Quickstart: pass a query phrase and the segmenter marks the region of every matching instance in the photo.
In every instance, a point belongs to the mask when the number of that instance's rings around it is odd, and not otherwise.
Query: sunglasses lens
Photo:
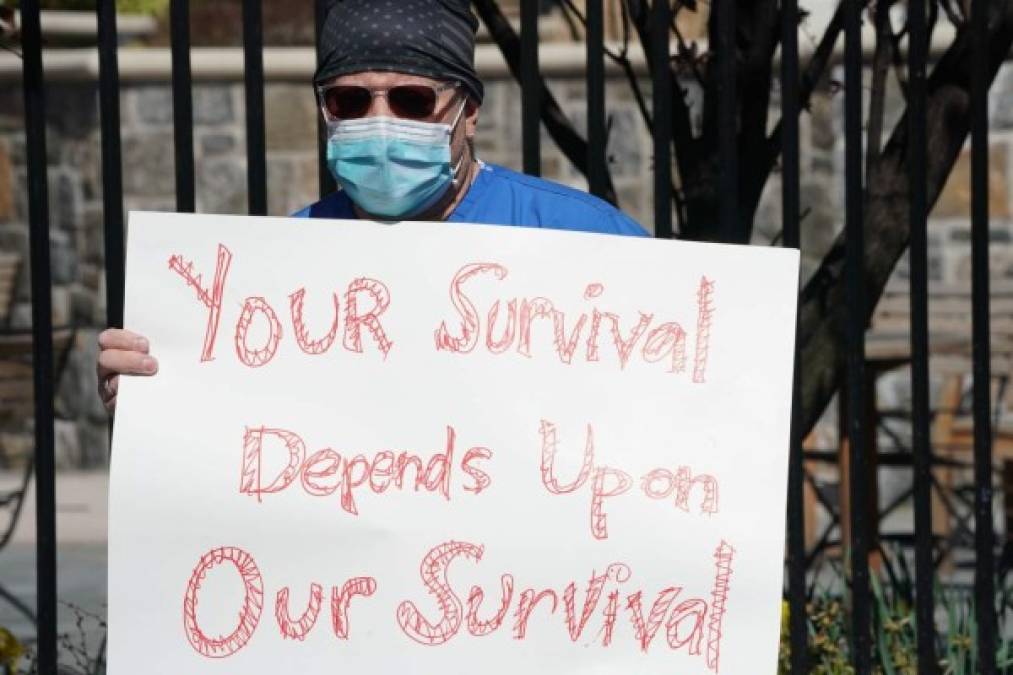
[[[400,117],[414,119],[423,119],[433,114],[436,103],[436,94],[433,89],[425,86],[409,85],[400,85],[390,89],[388,93],[388,102],[393,113]]]
[[[372,102],[372,95],[367,88],[355,86],[337,86],[326,90],[323,95],[323,102],[329,114],[336,119],[354,119],[363,117],[367,114]]]

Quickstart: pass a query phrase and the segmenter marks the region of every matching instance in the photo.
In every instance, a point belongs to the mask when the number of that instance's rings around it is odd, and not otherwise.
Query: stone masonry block
[[[127,136],[123,141],[124,189],[127,194],[149,197],[154,197],[175,194],[175,175],[172,133],[160,131],[148,134]]]
[[[221,125],[235,121],[236,109],[233,94],[233,87],[227,84],[212,83],[198,85],[194,88],[193,111],[195,125]]]
[[[268,85],[265,94],[266,126],[266,146],[268,151],[289,152],[303,150],[314,150],[317,146],[317,123],[318,111],[315,94],[310,86],[279,83]]]
[[[132,95],[135,111],[136,119],[143,124],[158,125],[171,125],[173,121],[173,112],[171,90],[167,84],[147,85],[139,87],[133,90]]]
[[[971,199],[971,191],[970,174],[971,166],[969,149],[964,149],[954,167],[932,213],[933,217],[946,218],[970,217]],[[990,146],[989,177],[989,209],[992,218],[1007,218],[1011,217],[1010,202],[1008,146],[1002,143],[995,143]]]
[[[70,235],[66,232],[50,229],[50,258],[52,281],[54,285],[69,284],[75,280],[77,271],[77,253]]]
[[[242,214],[247,212],[246,180],[245,166],[236,161],[207,161],[199,168],[197,176],[197,194],[200,212]]]
[[[10,149],[9,145],[5,139],[0,139],[0,222],[7,222],[12,220],[15,216],[14,191],[15,187],[14,182],[14,177],[10,155]]]

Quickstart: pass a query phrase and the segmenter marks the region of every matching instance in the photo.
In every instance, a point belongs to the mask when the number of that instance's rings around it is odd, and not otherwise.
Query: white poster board
[[[154,378],[127,378],[121,384],[113,446],[109,553],[110,673],[489,673],[774,673],[778,646],[798,254],[792,251],[473,225],[362,222],[131,213],[125,326],[148,337],[161,368]]]

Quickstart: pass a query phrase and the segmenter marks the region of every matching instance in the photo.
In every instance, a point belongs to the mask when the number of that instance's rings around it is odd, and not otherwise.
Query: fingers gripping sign
[[[158,369],[158,362],[149,352],[150,347],[147,339],[130,331],[122,329],[111,328],[100,333],[98,340],[99,352],[96,365],[98,393],[103,404],[110,413],[114,412],[120,375],[154,375]]]

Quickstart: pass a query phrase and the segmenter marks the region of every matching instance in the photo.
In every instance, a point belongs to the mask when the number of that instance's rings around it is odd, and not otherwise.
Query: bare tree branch
[[[541,98],[541,119],[547,130],[557,145],[570,162],[586,176],[588,163],[588,145],[586,140],[578,134],[558,104],[543,77],[540,76]],[[496,0],[472,0],[472,4],[497,44],[515,79],[520,80],[520,59],[521,45],[519,37],[500,9]],[[606,168],[606,200],[615,204],[617,199],[611,176]]]
[[[864,262],[870,316],[894,267],[909,243],[907,116],[901,117],[884,148],[880,145],[884,127],[886,74],[893,64],[903,90],[898,44],[906,29],[895,34],[887,13],[894,0],[880,0],[874,14],[877,31],[865,206],[866,248]],[[742,170],[739,183],[745,229],[751,226],[761,192],[781,154],[782,120],[771,134],[764,139],[760,130],[766,128],[773,56],[779,37],[775,0],[739,0],[740,30],[738,35],[741,133],[739,143]],[[804,376],[801,397],[804,428],[812,429],[841,381],[844,360],[841,340],[847,321],[843,284],[844,235],[839,236],[800,295],[800,349]],[[958,27],[957,38],[938,62],[928,81],[929,198],[937,200],[966,140],[969,128],[970,42],[963,6],[956,0],[930,2],[930,27],[943,15]],[[713,121],[715,75],[702,55],[699,62],[704,82],[704,133],[698,138],[692,134],[689,105],[673,65],[667,65],[675,95],[672,115],[675,155],[682,192],[674,193],[685,221],[679,232],[683,238],[706,239],[714,236],[717,219],[706,217],[717,202],[716,127]],[[800,83],[800,103],[806,109],[817,85],[824,77],[844,26],[841,2],[804,70]],[[989,76],[994,79],[1013,42],[1013,0],[993,0],[989,4]],[[473,0],[517,75],[520,43],[496,7],[496,0]],[[575,133],[553,102],[542,107],[547,126],[552,122],[572,151],[566,154],[578,167],[583,167],[587,143]],[[651,54],[651,0],[622,0],[645,53]],[[622,64],[629,63],[626,40],[621,50],[610,53],[633,84],[637,74]],[[652,127],[645,96],[637,102],[646,123]],[[693,10],[695,3],[683,0],[675,6]],[[647,59],[652,74],[657,64]]]
[[[954,2],[954,0],[939,0],[939,3],[950,21],[954,26],[959,27],[963,25],[966,21],[966,16],[962,2]]]
[[[682,202],[687,181],[697,174],[700,161],[699,145],[692,132],[692,125],[689,106],[686,99],[686,93],[674,71],[669,66],[669,75],[671,79],[672,107],[673,154],[678,172],[682,193],[673,193],[679,216],[681,238],[690,229],[685,206]],[[647,0],[627,0],[630,18],[646,56],[649,72],[653,77],[655,66],[650,56],[653,52],[653,43],[650,26],[651,6]],[[691,3],[685,0],[682,4],[690,7]]]
[[[678,25],[678,10],[672,12],[671,31],[676,36],[678,51],[674,58],[677,65],[685,65],[702,88],[705,84],[701,66],[702,59],[698,52],[696,41],[691,44],[687,43]]]
[[[739,191],[740,199],[738,234],[735,241],[747,244],[751,238],[754,219],[770,170],[766,170],[766,179],[752,173],[765,168],[749,158],[761,156],[766,145],[771,93],[774,80],[774,56],[780,42],[780,13],[777,0],[755,0],[747,5],[740,4],[738,17],[749,30],[745,35],[740,31],[743,50],[743,62],[739,70],[740,124],[739,151],[742,158],[740,165]]]
[[[866,157],[866,177],[871,174],[880,157],[884,124],[887,76],[891,65],[893,44],[889,13],[892,5],[892,0],[877,0],[873,10],[876,40],[872,66],[872,79],[867,130]]]
[[[623,39],[619,52],[605,46],[604,51],[608,58],[621,68],[630,88],[642,119],[649,133],[653,134],[654,126],[654,121],[641,86],[639,77],[629,56],[629,47],[631,36],[629,29],[631,21],[630,13],[627,0],[621,0]],[[586,18],[579,10],[571,0],[561,0],[560,6],[568,21],[575,21],[586,27]],[[680,189],[674,183],[671,187],[672,198],[675,202],[677,222],[680,232],[685,225],[684,221],[685,211]]]
[[[840,337],[844,332],[847,320],[843,286],[844,240],[842,234],[837,239],[816,273],[801,293],[799,319],[802,354],[803,390],[801,394],[804,427],[807,431],[813,427],[839,385],[843,374],[844,350]],[[907,114],[897,124],[868,182],[868,196],[865,217],[865,270],[868,320],[897,261],[908,247],[910,234],[909,212]],[[939,61],[928,81],[929,187],[930,204],[938,198],[968,136],[970,119],[971,35],[965,30],[960,30],[954,43]],[[989,7],[989,76],[992,81],[1013,45],[1013,0],[994,0]]]
[[[802,75],[800,86],[800,104],[803,109],[807,109],[816,85],[825,72],[833,54],[836,43],[842,33],[844,24],[843,5],[839,4],[826,30]],[[769,172],[774,166],[781,153],[783,130],[783,121],[779,121],[769,138],[767,147],[763,161]]]

